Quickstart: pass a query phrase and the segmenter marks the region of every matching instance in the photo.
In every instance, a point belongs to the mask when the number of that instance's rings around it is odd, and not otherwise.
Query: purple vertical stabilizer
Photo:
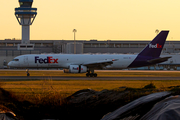
[[[160,56],[162,50],[168,34],[170,32],[168,31],[161,31],[148,45],[143,49],[145,50],[143,50],[138,54],[141,56],[147,56],[156,58]]]
[[[157,64],[155,63],[149,62],[149,61],[154,59],[159,58],[160,55],[162,50],[168,34],[170,32],[168,31],[161,31],[146,47],[138,54],[136,58],[128,67],[128,68],[139,67],[144,66],[148,66],[153,64]]]

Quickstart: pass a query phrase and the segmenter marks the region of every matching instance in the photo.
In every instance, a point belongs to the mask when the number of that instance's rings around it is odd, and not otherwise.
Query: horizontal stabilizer
[[[155,64],[167,61],[170,57],[171,58],[171,56],[169,57],[158,58],[147,61],[150,63]]]
[[[169,66],[167,65],[174,66],[178,66],[179,68],[180,64],[178,63],[161,63],[157,65],[162,65]]]

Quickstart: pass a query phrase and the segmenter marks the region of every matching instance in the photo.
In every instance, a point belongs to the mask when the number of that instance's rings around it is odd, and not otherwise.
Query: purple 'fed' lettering
[[[49,63],[58,63],[58,59],[59,58],[55,59],[51,56],[47,56],[49,57],[42,59],[44,58],[39,58],[39,56],[35,56],[35,63],[40,63],[41,64],[46,63],[44,64]]]

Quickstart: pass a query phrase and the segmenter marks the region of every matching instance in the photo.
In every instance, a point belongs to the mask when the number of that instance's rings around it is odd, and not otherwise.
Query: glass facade
[[[32,2],[19,2],[21,8],[22,7],[31,7],[32,6]]]

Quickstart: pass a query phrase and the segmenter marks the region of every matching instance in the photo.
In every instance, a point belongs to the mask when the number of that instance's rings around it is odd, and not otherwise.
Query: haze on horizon
[[[73,29],[77,29],[76,40],[88,40],[92,39],[103,40],[150,40],[156,36],[155,29],[164,30],[170,30],[167,40],[180,40],[179,28],[180,14],[179,16],[180,6],[180,0],[174,0],[173,1],[167,0],[68,0],[64,1],[60,0],[34,0],[33,7],[37,7],[37,16],[33,24],[30,28],[30,40],[73,40]],[[21,27],[17,21],[14,14],[14,9],[19,6],[18,0],[0,0],[0,12],[1,18],[0,27],[1,25],[0,34],[0,40],[16,38],[21,40]]]

